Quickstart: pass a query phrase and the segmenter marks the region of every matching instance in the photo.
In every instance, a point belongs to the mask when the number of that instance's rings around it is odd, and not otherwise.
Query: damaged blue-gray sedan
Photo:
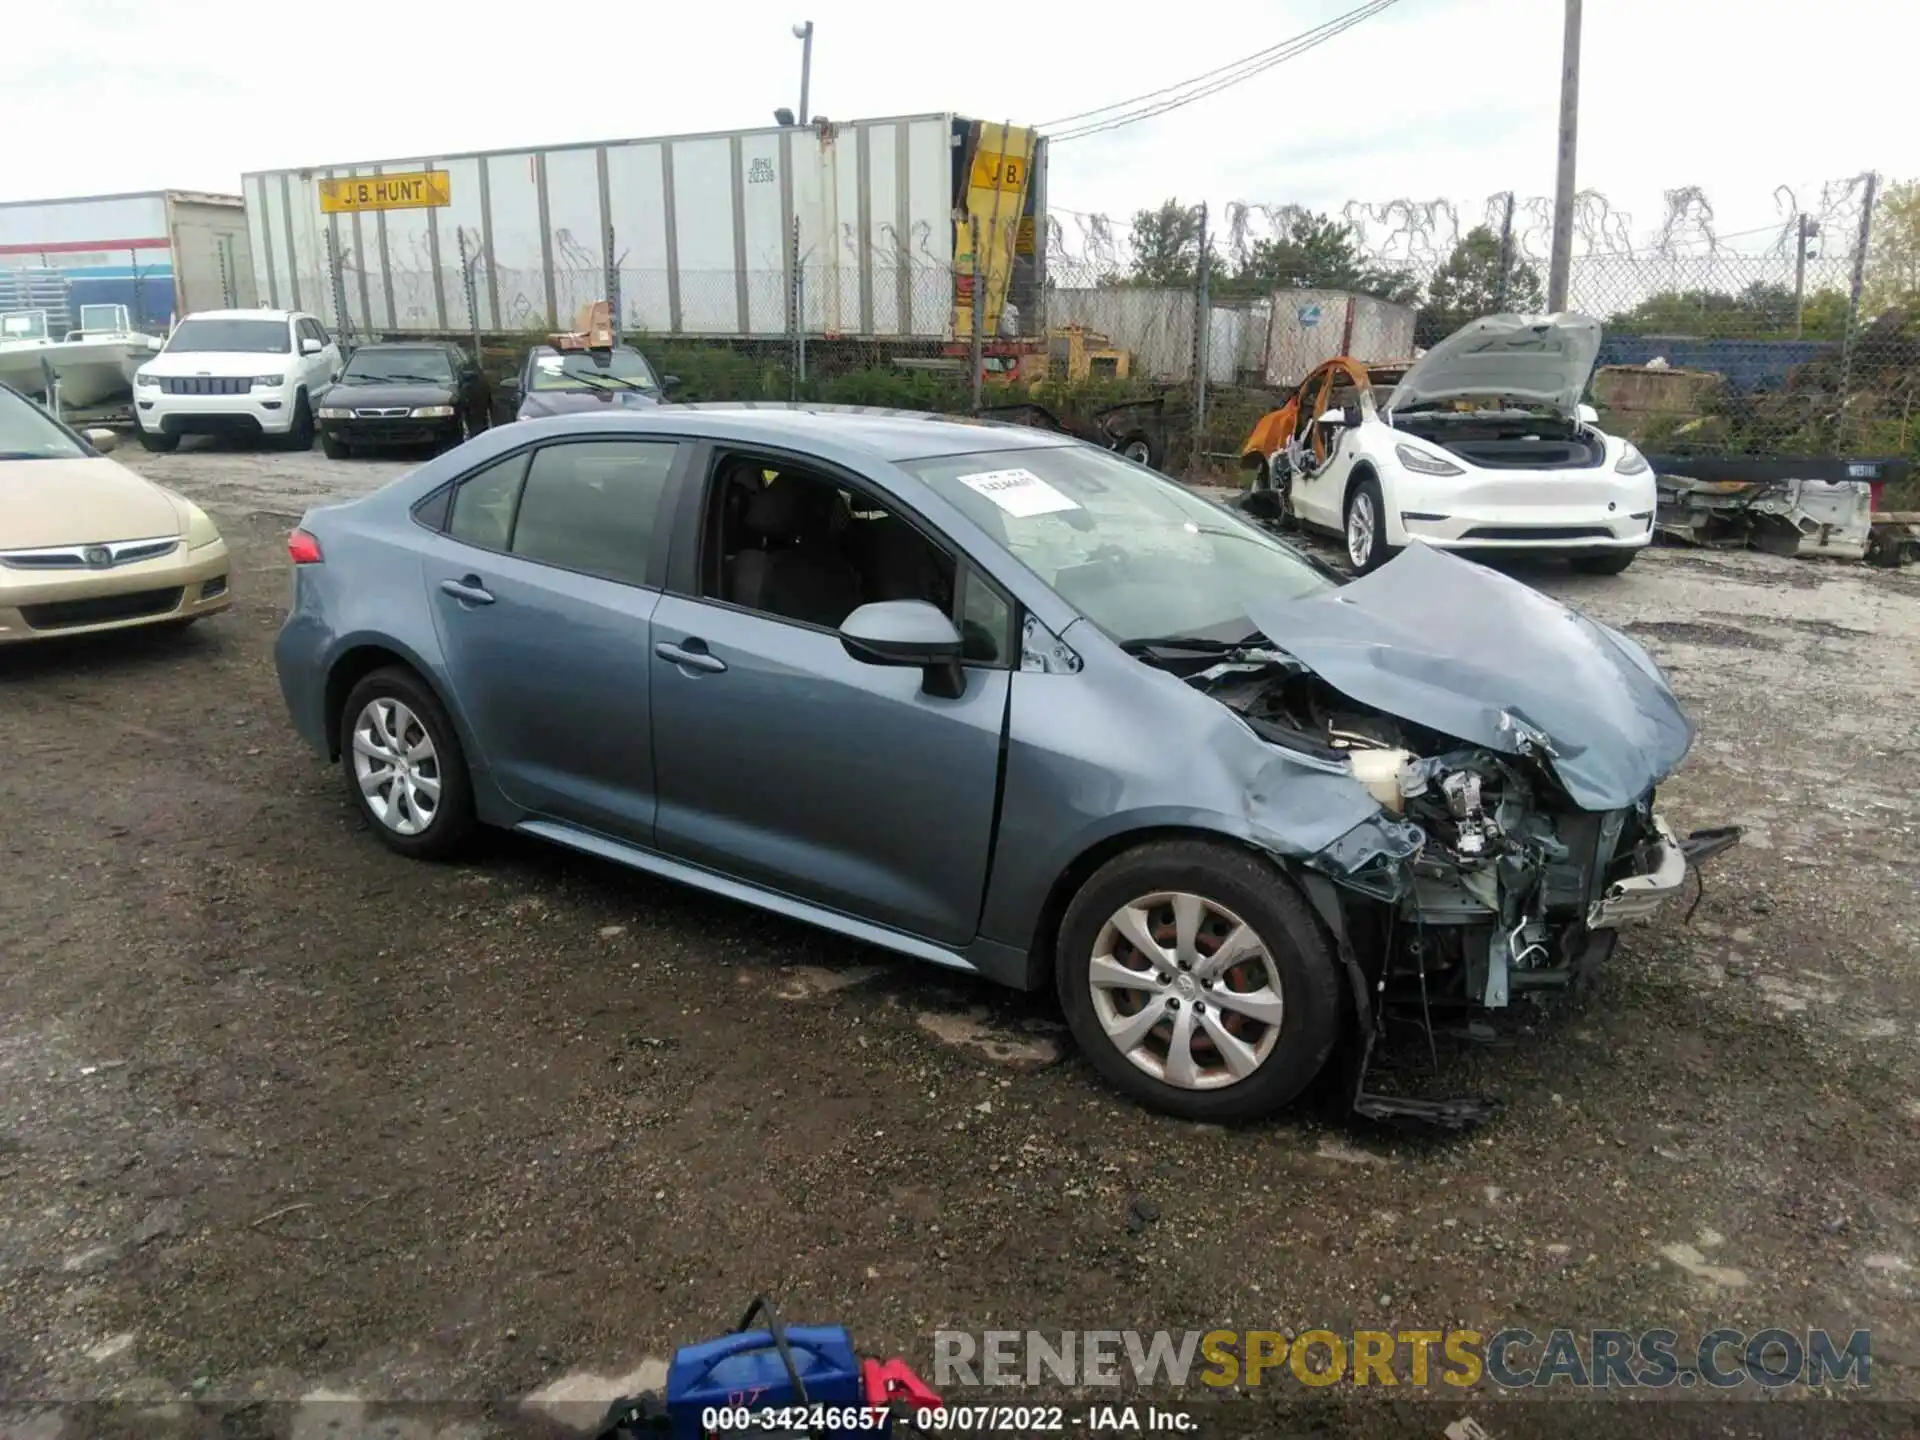
[[[1051,986],[1092,1065],[1139,1100],[1184,1117],[1247,1117],[1285,1105],[1346,1045],[1361,1112],[1465,1122],[1474,1106],[1385,1096],[1364,1083],[1384,1014],[1456,1015],[1578,985],[1608,953],[1618,928],[1679,891],[1690,863],[1732,842],[1732,831],[1677,838],[1654,809],[1654,791],[1687,752],[1693,730],[1652,660],[1631,640],[1497,573],[1419,546],[1352,584],[1236,515],[1115,454],[1048,432],[887,412],[668,405],[533,421],[486,433],[359,501],[310,510],[289,542],[297,583],[276,660],[295,726],[332,761],[372,832],[403,856],[450,857],[480,824],[513,829],[897,952],[1029,989]]]

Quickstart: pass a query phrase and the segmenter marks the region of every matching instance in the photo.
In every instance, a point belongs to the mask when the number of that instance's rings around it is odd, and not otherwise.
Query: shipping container
[[[248,307],[258,303],[241,197],[171,190],[64,199],[0,203],[0,310],[46,309],[49,330],[62,333],[75,326],[81,305],[123,304],[137,329],[165,335],[173,319],[198,309]]]
[[[349,335],[552,330],[569,326],[581,307],[610,296],[616,277],[622,330],[650,334],[773,339],[801,330],[814,336],[946,340],[971,331],[971,275],[978,232],[989,334],[1009,298],[1015,315],[1044,282],[1045,149],[1034,132],[939,114],[287,169],[243,176],[253,265],[268,303],[315,312]]]
[[[1341,290],[1274,290],[1264,366],[1266,383],[1276,387],[1292,387],[1325,361],[1346,355],[1363,363],[1382,363],[1413,358],[1416,309]]]

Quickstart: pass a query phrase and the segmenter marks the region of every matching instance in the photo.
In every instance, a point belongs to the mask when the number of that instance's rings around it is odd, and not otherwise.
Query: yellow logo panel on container
[[[451,204],[450,172],[434,170],[428,171],[330,179],[318,181],[321,212],[326,213],[443,207]]]

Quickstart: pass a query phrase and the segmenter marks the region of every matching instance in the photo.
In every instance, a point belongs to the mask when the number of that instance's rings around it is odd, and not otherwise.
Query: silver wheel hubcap
[[[1127,458],[1137,463],[1145,465],[1149,462],[1150,454],[1149,448],[1144,444],[1136,442],[1126,447],[1124,452]]]
[[[356,718],[352,735],[353,766],[360,791],[373,815],[391,831],[413,837],[424,832],[436,818],[443,784],[435,748],[422,722],[404,703],[388,696],[371,700]]]
[[[1109,1041],[1137,1067],[1164,1083],[1192,1091],[1225,1088],[1248,1078],[1268,1059],[1280,1035],[1284,1007],[1278,971],[1271,954],[1252,927],[1221,905],[1187,892],[1158,892],[1138,898],[1114,913],[1096,937],[1089,972],[1093,1010]]]
[[[1362,566],[1367,562],[1373,547],[1376,529],[1376,518],[1371,495],[1363,491],[1355,495],[1350,506],[1347,524],[1347,538],[1350,560],[1356,566]]]

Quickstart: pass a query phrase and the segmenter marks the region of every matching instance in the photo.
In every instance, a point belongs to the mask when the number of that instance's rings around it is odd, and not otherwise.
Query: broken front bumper
[[[1589,907],[1586,925],[1591,930],[1613,929],[1627,923],[1648,918],[1682,886],[1690,865],[1701,863],[1737,843],[1741,834],[1739,826],[1692,832],[1684,841],[1677,839],[1664,819],[1656,815],[1652,820],[1660,841],[1648,872],[1607,883],[1601,897]]]

